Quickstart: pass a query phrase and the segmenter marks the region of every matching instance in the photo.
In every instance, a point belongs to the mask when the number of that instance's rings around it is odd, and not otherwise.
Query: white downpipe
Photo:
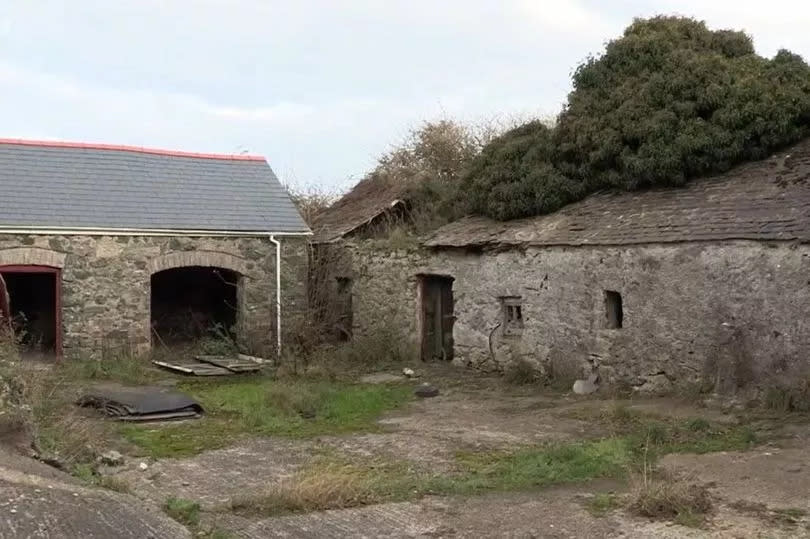
[[[275,239],[274,235],[270,235],[269,240],[276,246],[276,265],[275,269],[276,285],[276,333],[277,341],[276,345],[277,349],[277,357],[280,358],[282,350],[282,342],[281,329],[282,325],[281,320],[282,312],[281,289],[281,243]]]

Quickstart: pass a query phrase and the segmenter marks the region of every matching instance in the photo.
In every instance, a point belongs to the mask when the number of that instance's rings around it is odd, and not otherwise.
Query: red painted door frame
[[[62,270],[59,268],[40,265],[7,265],[5,266],[0,266],[0,272],[5,273],[37,273],[50,274],[54,275],[55,289],[55,354],[57,359],[62,359],[63,355],[62,344],[62,308],[61,285],[61,276]]]

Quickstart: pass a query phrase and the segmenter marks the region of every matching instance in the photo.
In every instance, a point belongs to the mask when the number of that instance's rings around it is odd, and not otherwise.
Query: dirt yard
[[[193,517],[183,517],[198,537],[285,537],[810,537],[810,469],[806,447],[810,437],[810,419],[799,416],[768,417],[747,412],[730,412],[671,399],[581,397],[530,386],[514,387],[498,379],[459,370],[430,368],[419,373],[442,391],[438,397],[411,401],[383,414],[372,427],[340,435],[236,437],[221,447],[174,458],[127,456],[124,466],[104,470],[138,497],[162,507],[181,502],[193,506]],[[690,484],[706,490],[711,504],[699,515],[677,506],[674,514],[646,518],[630,508],[642,488],[649,458],[649,485]],[[676,502],[665,497],[659,504],[664,513]],[[414,387],[417,382],[403,379],[392,384]],[[154,425],[151,429],[177,428]]]

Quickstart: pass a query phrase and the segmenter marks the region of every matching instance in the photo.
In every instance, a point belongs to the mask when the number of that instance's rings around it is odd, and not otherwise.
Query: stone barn
[[[516,361],[525,361],[547,375],[571,380],[597,372],[601,379],[651,391],[698,384],[725,390],[773,375],[786,375],[810,368],[810,140],[768,159],[743,165],[719,176],[693,181],[684,187],[628,193],[601,193],[549,215],[506,223],[470,217],[448,225],[412,244],[367,238],[360,227],[382,217],[391,205],[376,203],[361,220],[352,192],[323,219],[329,226],[315,232],[316,248],[330,255],[333,279],[332,296],[347,296],[336,302],[354,337],[396,326],[424,360],[443,360],[489,370],[503,370]],[[336,228],[342,206],[352,208],[352,227]]]
[[[124,347],[142,352],[157,344],[170,346],[204,338],[231,338],[257,353],[273,353],[281,344],[285,321],[302,315],[306,307],[307,242],[310,232],[264,157],[185,153],[119,146],[12,140],[1,140],[0,145],[0,296],[0,306],[30,353],[71,357],[102,357],[106,351]]]

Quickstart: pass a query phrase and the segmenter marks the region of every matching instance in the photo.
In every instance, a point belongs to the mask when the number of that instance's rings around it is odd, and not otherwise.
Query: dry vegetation
[[[711,513],[713,506],[712,500],[707,487],[687,481],[668,479],[654,479],[647,477],[633,485],[632,502],[629,507],[631,512],[640,516],[656,519],[672,521],[679,524],[691,527],[697,527],[703,524],[706,517]]]
[[[286,189],[299,212],[304,220],[309,226],[313,226],[318,216],[331,205],[340,198],[340,194],[336,192],[313,186],[304,188],[300,188],[287,184]]]
[[[383,238],[400,243],[410,243],[413,236],[428,232],[466,213],[466,206],[458,191],[460,179],[482,148],[506,131],[531,119],[525,117],[511,116],[494,118],[476,123],[465,123],[445,118],[425,122],[410,129],[404,138],[379,157],[375,166],[344,197],[327,189],[312,187],[303,189],[287,186],[292,198],[306,222],[316,231],[330,224],[341,226],[356,219],[359,225],[370,218],[369,209],[389,208],[394,200],[405,201],[404,205],[386,213],[379,219],[361,226],[358,235],[365,238]],[[336,220],[323,217],[327,208],[331,208]]]
[[[87,421],[74,407],[65,405],[75,396],[73,392],[74,375],[70,372],[39,368],[19,361],[4,359],[0,364],[0,384],[3,390],[5,402],[0,404],[0,442],[22,455],[31,456],[67,471],[73,472],[93,463],[98,454],[106,448],[105,442],[110,429],[106,423]],[[3,346],[7,353],[14,348],[7,337]],[[16,352],[11,352],[11,358],[16,357]]]
[[[355,507],[373,504],[407,496],[407,491],[413,481],[405,470],[393,469],[398,467],[389,463],[376,463],[373,469],[366,466],[358,466],[338,459],[321,457],[317,459],[306,468],[265,493],[247,495],[233,500],[231,509],[238,513],[273,515]]]

